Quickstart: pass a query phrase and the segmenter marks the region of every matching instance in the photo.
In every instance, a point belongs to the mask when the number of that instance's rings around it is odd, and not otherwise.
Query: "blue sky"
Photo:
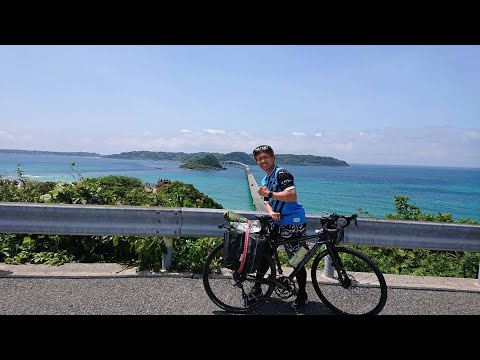
[[[279,153],[308,154],[333,157],[349,163],[480,167],[480,46],[332,45],[288,45],[136,46],[79,46],[5,46],[0,46],[0,148],[61,151],[85,151],[109,154],[135,150],[199,152],[250,152],[256,145],[268,143]]]

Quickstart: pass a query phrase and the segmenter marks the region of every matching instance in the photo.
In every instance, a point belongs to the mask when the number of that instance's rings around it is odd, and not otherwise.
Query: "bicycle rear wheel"
[[[311,269],[312,283],[317,294],[325,305],[336,314],[347,315],[376,315],[382,310],[386,302],[387,296],[387,286],[383,275],[376,264],[367,256],[355,250],[342,247],[335,247],[344,268],[347,276],[342,285],[339,280],[337,271],[333,265],[327,269],[333,268],[333,277],[325,276],[324,269],[326,261],[330,261],[330,257],[327,251],[323,251],[314,259]]]
[[[247,296],[255,283],[255,274],[240,275],[231,270],[223,267],[223,242],[214,247],[206,259],[204,264],[203,273],[203,283],[207,294],[212,301],[223,310],[233,313],[244,313],[252,311],[266,301],[272,294],[276,286],[272,283],[261,283],[262,295],[255,301],[251,301],[247,302]],[[264,256],[266,257],[269,267],[264,279],[276,279],[276,269],[272,257],[268,255],[270,252],[266,251]]]

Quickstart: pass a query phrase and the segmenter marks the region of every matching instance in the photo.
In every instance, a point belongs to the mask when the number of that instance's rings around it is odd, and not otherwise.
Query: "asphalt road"
[[[201,278],[177,277],[102,277],[72,278],[47,276],[49,277],[8,277],[0,278],[0,315],[169,315],[244,316],[226,313],[215,305],[206,295]],[[480,292],[468,291],[401,288],[389,288],[387,303],[380,315],[480,315]],[[296,315],[289,305],[289,301],[274,297],[271,301],[253,313],[253,315]],[[322,303],[315,293],[310,282],[307,286],[310,301],[302,315],[333,315]]]

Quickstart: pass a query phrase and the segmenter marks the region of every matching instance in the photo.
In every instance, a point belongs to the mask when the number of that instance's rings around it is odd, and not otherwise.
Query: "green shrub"
[[[173,249],[172,261],[173,265],[171,270],[180,271],[187,271],[200,274],[203,268],[203,264],[210,251],[224,239],[220,238],[202,237],[204,238],[179,238],[174,240],[172,251]]]
[[[375,260],[382,272],[389,274],[413,275],[451,277],[472,278],[477,278],[480,259],[480,253],[476,252],[446,251],[392,248],[384,247],[369,247],[363,246],[356,248]],[[451,222],[471,224],[478,224],[474,220],[469,218],[456,221],[452,220],[452,215],[447,213],[439,213],[435,215],[425,213],[414,204],[409,203],[410,198],[404,195],[394,196],[395,205],[397,212],[393,214],[388,214],[384,217],[388,219],[443,222]]]
[[[80,204],[151,206],[209,208],[221,209],[222,206],[200,192],[191,185],[175,181],[159,188],[156,192],[146,188],[140,179],[116,175],[89,179],[80,175],[78,171],[74,170],[77,175],[71,183],[61,182],[38,182],[25,177],[19,164],[17,170],[18,180],[9,180],[0,177],[0,201],[9,202],[34,202]],[[82,236],[23,234],[0,234],[0,261],[13,264],[27,263],[26,262],[58,265],[68,262],[115,262],[136,265],[141,270],[149,270],[158,271],[162,265],[162,258],[167,250],[162,237],[132,236]],[[375,260],[383,272],[394,274],[477,278],[480,252],[440,251],[361,246],[357,248]],[[198,273],[202,271],[203,263],[210,250],[223,239],[204,237],[202,238],[178,238],[173,241],[172,270]],[[415,204],[410,204],[407,195],[394,196],[396,213],[385,215],[387,219],[446,222],[478,224],[470,218],[454,221],[451,214],[439,213],[435,215],[423,213]],[[285,251],[280,253],[281,266],[289,266]],[[305,267],[310,268],[312,260]],[[363,213],[369,215],[366,211],[359,209]]]
[[[155,192],[146,188],[142,181],[136,178],[115,175],[89,179],[82,176],[75,170],[77,175],[71,183],[59,182],[41,182],[30,180],[24,176],[20,166],[17,167],[18,180],[11,180],[0,178],[0,200],[8,202],[33,202],[79,204],[149,206],[222,208],[222,206],[198,191],[191,185],[176,181],[169,183]],[[55,265],[60,265],[66,262],[115,262],[135,265],[141,270],[159,271],[162,266],[162,259],[167,250],[162,237],[154,236],[87,236],[24,234],[0,234],[0,261],[13,264],[28,263],[37,263]],[[187,253],[178,253],[179,266],[188,269],[199,269],[202,262],[200,249],[202,245],[201,239],[198,244],[184,249]],[[186,261],[179,259],[185,257]]]

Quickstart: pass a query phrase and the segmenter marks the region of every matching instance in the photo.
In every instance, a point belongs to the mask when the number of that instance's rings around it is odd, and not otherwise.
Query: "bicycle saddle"
[[[266,214],[261,214],[263,215],[255,215],[255,218],[259,220],[260,222],[264,222],[265,221],[270,220],[272,219],[270,215]]]

